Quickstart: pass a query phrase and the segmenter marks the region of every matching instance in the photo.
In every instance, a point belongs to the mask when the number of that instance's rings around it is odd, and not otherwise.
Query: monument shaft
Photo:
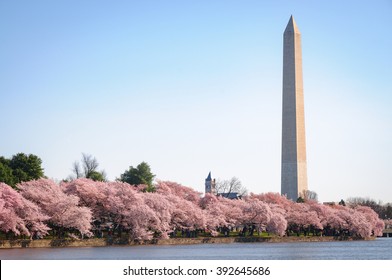
[[[307,190],[307,174],[306,151],[304,108],[303,81],[302,70],[301,35],[292,15],[284,33],[283,60],[283,90],[282,123],[282,152],[281,175],[281,194],[286,195],[290,199],[295,201],[304,190]]]

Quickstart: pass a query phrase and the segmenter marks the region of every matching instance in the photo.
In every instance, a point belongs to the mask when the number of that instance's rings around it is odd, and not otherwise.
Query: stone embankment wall
[[[354,240],[351,238],[321,237],[317,236],[307,237],[300,237],[292,236],[290,237],[236,237],[192,238],[177,238],[162,240],[155,240],[143,242],[131,242],[125,239],[108,239],[100,238],[77,240],[51,239],[35,240],[6,240],[0,241],[0,249],[21,248],[34,248],[65,247],[91,247],[114,246],[158,245],[178,245],[201,244],[207,244],[238,243],[261,242],[270,242],[274,243],[285,242],[324,242],[342,240]]]
[[[46,239],[40,240],[4,240],[0,241],[0,248],[37,248],[60,247],[90,247],[107,246],[105,239],[94,239],[74,240],[70,240],[52,239],[54,240]]]

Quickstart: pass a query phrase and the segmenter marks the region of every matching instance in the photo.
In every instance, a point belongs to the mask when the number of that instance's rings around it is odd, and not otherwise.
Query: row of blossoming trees
[[[250,228],[281,236],[293,234],[302,234],[347,235],[365,238],[382,235],[384,224],[373,210],[367,207],[360,206],[353,208],[338,205],[328,206],[312,201],[304,203],[295,203],[276,193],[252,194],[241,200],[232,200],[207,194],[203,197],[196,191],[173,182],[157,182],[155,193],[143,192],[143,186],[136,187],[120,182],[97,182],[87,179],[81,179],[59,184],[47,179],[33,181],[18,184],[18,192],[4,183],[0,183],[0,231],[7,234],[7,237],[23,235],[31,237],[42,237],[49,234],[56,235],[65,233],[91,237],[105,227],[114,233],[128,232],[130,240],[150,240],[154,238],[168,239],[172,233],[178,230],[187,231],[203,230],[216,237],[222,228]]]

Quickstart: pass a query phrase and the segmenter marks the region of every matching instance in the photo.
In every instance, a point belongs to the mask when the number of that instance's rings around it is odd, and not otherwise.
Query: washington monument
[[[284,32],[283,55],[283,94],[282,117],[282,152],[281,175],[281,195],[287,195],[288,199],[296,201],[299,196],[308,187],[307,181],[306,144],[305,133],[304,104],[302,66],[301,41],[301,35],[292,15]]]

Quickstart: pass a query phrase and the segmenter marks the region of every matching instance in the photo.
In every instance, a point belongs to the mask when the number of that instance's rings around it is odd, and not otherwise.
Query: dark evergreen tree
[[[42,161],[38,156],[31,154],[27,155],[23,153],[17,153],[19,154],[13,155],[11,159],[7,159],[3,157],[0,157],[0,182],[3,182],[13,187],[22,182],[34,180],[44,177],[44,171],[41,165]]]
[[[123,182],[126,182],[132,185],[143,185],[141,184],[147,185],[147,192],[151,192],[155,191],[155,189],[153,185],[153,180],[155,176],[151,171],[151,170],[150,166],[145,162],[141,162],[136,168],[132,166],[122,174],[120,176],[119,180]]]

